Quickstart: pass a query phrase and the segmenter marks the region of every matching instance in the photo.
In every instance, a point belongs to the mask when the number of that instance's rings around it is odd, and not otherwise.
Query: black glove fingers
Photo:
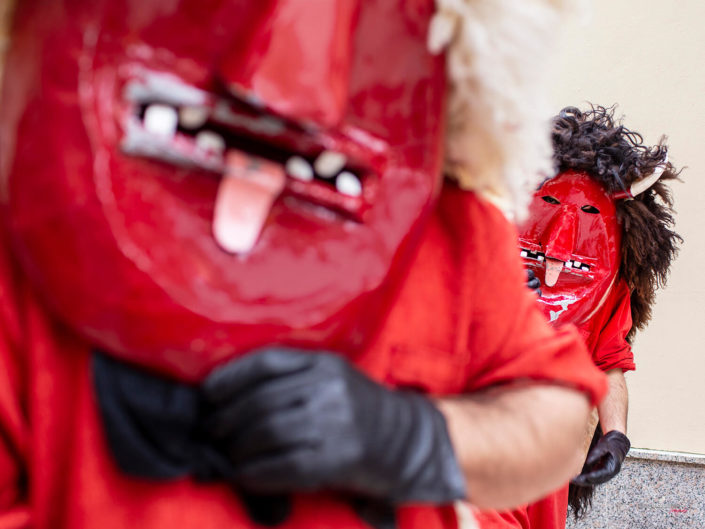
[[[316,471],[316,448],[311,446],[300,446],[295,449],[281,452],[272,452],[250,460],[239,465],[234,469],[233,478],[235,484],[249,491],[264,494],[274,494],[293,491],[314,491],[321,487],[320,477]]]
[[[203,394],[208,402],[216,404],[237,398],[239,394],[258,384],[280,377],[297,373],[310,368],[315,359],[313,355],[301,352],[294,353],[291,351],[275,348],[245,356],[216,369],[207,377],[202,386]]]
[[[604,468],[590,472],[586,474],[579,476],[582,478],[578,484],[582,484],[583,482],[586,486],[593,485],[599,485],[607,482],[613,478],[619,472],[614,470],[614,467],[610,468]]]
[[[543,294],[540,288],[541,284],[540,280],[536,276],[534,270],[530,268],[526,268],[527,278],[527,287],[531,290],[533,290],[539,297]]]
[[[599,463],[601,459],[610,454],[609,450],[603,445],[598,443],[588,454],[585,463],[587,466],[591,466],[595,465]]]
[[[616,474],[616,461],[614,457],[610,455],[607,455],[599,466],[585,473],[584,475],[589,484],[600,484],[607,481]]]
[[[215,409],[205,421],[205,429],[215,440],[224,440],[236,435],[241,431],[246,431],[258,417],[267,414],[279,404],[279,400],[271,401],[261,394],[271,393],[265,388],[260,391],[251,391],[247,394],[240,396],[237,400]]]
[[[591,485],[591,484],[588,480],[585,474],[581,474],[571,479],[570,483],[577,486],[582,487],[587,487]]]
[[[341,458],[350,451],[348,446],[356,437],[354,418],[351,409],[346,404],[345,384],[340,381],[329,381],[311,380],[303,385],[288,384],[288,388],[281,388],[270,398],[276,398],[279,402],[279,406],[268,408],[264,406],[259,407],[260,412],[247,423],[247,427],[242,427],[232,433],[224,440],[231,460],[239,462],[262,453],[286,450],[302,445],[319,445],[321,451],[325,451],[322,445],[327,443]],[[268,398],[264,391],[258,391],[258,397]],[[229,417],[222,420],[228,424],[232,424],[233,418]],[[359,444],[355,443],[355,449],[360,452]],[[326,455],[320,454],[320,460],[324,459]]]
[[[597,444],[588,454],[585,465],[588,470],[582,473],[571,481],[575,484],[581,486],[596,485],[604,483],[610,480],[620,472],[622,463],[628,452],[630,447],[630,443],[627,437],[622,433],[615,430],[607,433],[599,440]]]
[[[533,290],[534,290],[539,287],[540,287],[540,280],[537,278],[533,269],[528,268],[527,270],[526,268],[527,276],[527,286]]]
[[[621,461],[623,461],[630,449],[631,444],[626,435],[616,430],[612,430],[605,434],[603,438],[605,442],[610,448],[610,450],[618,456]]]
[[[259,352],[219,369],[208,378],[204,390],[213,415],[210,436],[232,465],[228,476],[233,485],[259,494],[273,494],[297,491],[339,490],[398,501],[428,501],[440,503],[466,496],[464,478],[455,458],[443,417],[427,398],[420,395],[391,390],[379,384],[345,360],[334,354],[315,354],[275,349]]]
[[[317,425],[308,420],[309,412],[300,408],[291,408],[260,417],[251,427],[228,439],[227,446],[227,451],[232,462],[237,465],[248,460],[253,459],[269,453],[290,451],[302,447],[320,444],[323,433]]]
[[[246,390],[241,392],[232,400],[217,405],[206,422],[206,430],[215,438],[220,440],[238,435],[239,431],[247,431],[257,421],[261,418],[288,409],[303,406],[315,392],[320,378],[312,366],[307,369],[283,375],[277,378],[252,385]]]

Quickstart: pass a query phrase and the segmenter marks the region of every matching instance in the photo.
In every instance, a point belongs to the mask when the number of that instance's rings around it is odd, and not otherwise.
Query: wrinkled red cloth
[[[578,328],[583,337],[595,364],[603,371],[620,368],[626,371],[636,369],[631,345],[627,342],[626,337],[632,326],[631,308],[630,304],[631,292],[625,280],[620,279],[610,293],[602,308],[584,325]]]
[[[137,524],[141,529],[184,527],[212,529],[253,527],[235,494],[224,484],[198,484],[188,479],[158,483],[122,476],[110,456],[100,424],[90,377],[91,344],[60,323],[41,301],[41,294],[28,285],[5,244],[0,254],[0,512],[0,529],[20,528],[49,529],[123,529]],[[401,278],[397,298],[373,343],[354,362],[373,377],[392,386],[415,387],[436,395],[465,393],[519,380],[545,381],[573,387],[586,393],[594,405],[607,390],[603,375],[593,365],[574,329],[551,330],[536,305],[533,294],[524,287],[525,275],[516,252],[516,232],[494,207],[466,192],[446,186],[406,277]],[[346,501],[331,493],[295,496],[292,515],[279,529],[366,528]],[[407,506],[399,510],[399,528],[450,528],[458,525],[452,507]]]

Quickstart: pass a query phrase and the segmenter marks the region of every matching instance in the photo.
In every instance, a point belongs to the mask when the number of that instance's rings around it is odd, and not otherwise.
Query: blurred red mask
[[[15,252],[46,301],[67,323],[97,345],[123,358],[189,379],[197,379],[216,364],[255,347],[273,343],[329,348],[354,353],[384,314],[387,279],[404,265],[440,186],[445,86],[443,58],[427,53],[426,37],[433,1],[382,0],[371,2],[335,0],[172,0],[24,0],[18,5],[2,103],[0,188]]]

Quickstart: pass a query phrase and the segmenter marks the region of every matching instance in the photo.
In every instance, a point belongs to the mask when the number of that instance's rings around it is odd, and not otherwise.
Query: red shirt
[[[603,371],[620,368],[626,371],[635,369],[632,349],[626,338],[632,326],[630,298],[631,292],[626,282],[622,278],[617,284],[598,311],[583,325],[577,328],[586,344],[596,366]],[[568,484],[548,496],[527,506],[508,512],[499,513],[490,511],[478,514],[478,519],[483,529],[565,529],[568,505]]]
[[[0,251],[0,445],[0,529],[32,527],[36,529],[123,529],[132,525],[141,529],[186,528],[212,529],[252,527],[237,498],[226,485],[198,484],[188,479],[156,483],[121,475],[109,454],[99,420],[90,374],[91,344],[57,322],[22,276],[7,251]],[[554,330],[546,323],[525,283],[525,276],[516,251],[516,232],[497,210],[474,195],[448,186],[443,192],[406,277],[402,279],[397,298],[378,335],[355,362],[370,375],[393,386],[413,386],[437,395],[471,392],[494,385],[528,380],[552,382],[580,389],[596,404],[605,391],[605,379],[592,363],[574,329]],[[279,529],[366,528],[347,503],[331,493],[295,496],[293,514]],[[451,506],[431,507],[411,506],[399,510],[399,528],[451,528],[457,523]]]

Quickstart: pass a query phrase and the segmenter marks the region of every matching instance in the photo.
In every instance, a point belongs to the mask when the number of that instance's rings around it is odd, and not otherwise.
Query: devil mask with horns
[[[533,270],[542,283],[542,294],[539,301],[550,320],[558,323],[571,322],[579,327],[587,325],[592,317],[605,306],[620,277],[625,278],[632,292],[632,311],[637,313],[636,325],[640,327],[649,319],[644,309],[650,307],[655,287],[664,279],[675,251],[676,235],[671,231],[670,196],[662,181],[675,178],[673,168],[667,159],[666,148],[661,144],[651,149],[641,145],[641,137],[614,123],[611,110],[597,107],[584,113],[572,108],[565,109],[555,121],[553,139],[560,172],[557,176],[544,182],[535,194],[530,211],[530,219],[523,225],[520,236],[521,255],[526,266]],[[605,153],[609,150],[617,159],[608,161]],[[656,201],[656,196],[666,200],[662,204]]]

